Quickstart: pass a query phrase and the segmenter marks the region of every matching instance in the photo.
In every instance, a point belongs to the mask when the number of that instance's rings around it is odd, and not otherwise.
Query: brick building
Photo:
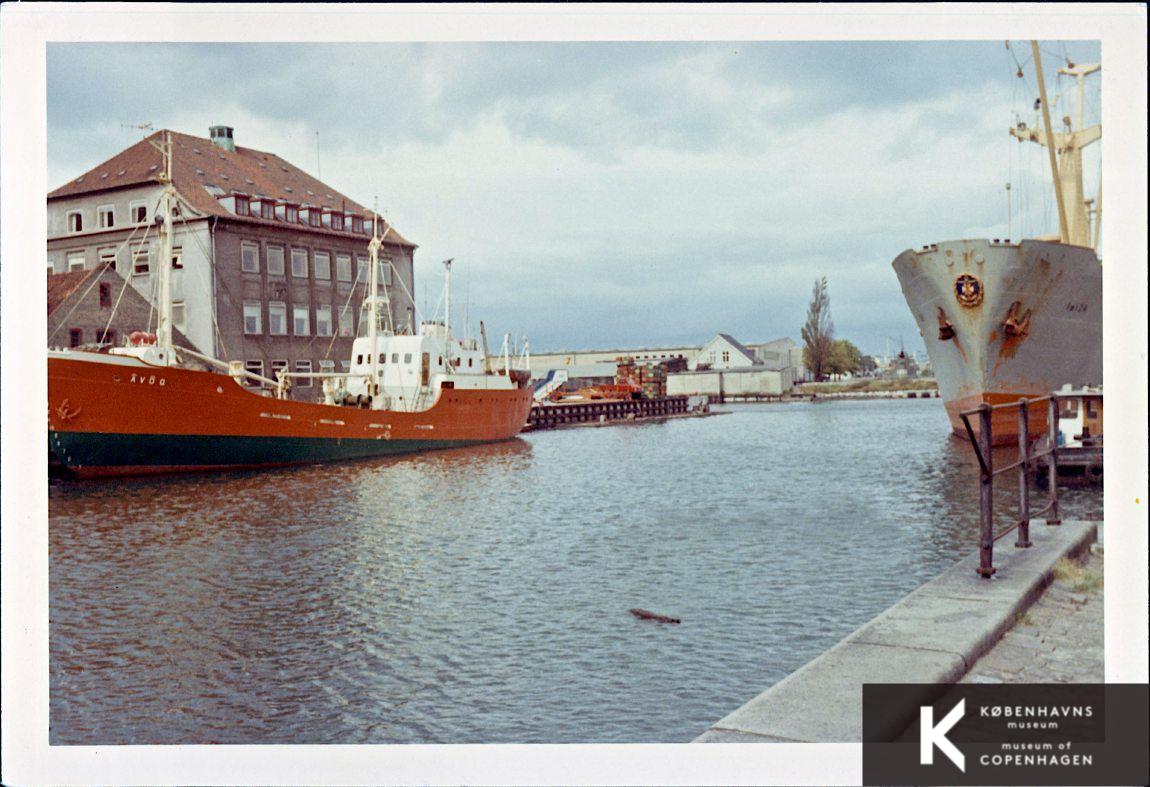
[[[162,252],[158,208],[164,157],[157,145],[170,133],[172,148],[172,181],[179,198],[173,217],[173,322],[197,350],[223,360],[243,360],[250,370],[269,377],[281,366],[297,371],[335,371],[347,368],[368,275],[368,246],[372,231],[372,212],[274,154],[236,146],[232,127],[214,126],[208,140],[176,132],[157,132],[52,192],[47,196],[48,218],[47,263],[50,273],[109,267],[122,274],[139,294],[153,303],[158,285],[158,257]],[[413,253],[416,247],[381,219],[381,285],[390,302],[390,324],[400,331],[414,323]],[[297,384],[293,395],[310,399],[318,395],[318,387]],[[118,313],[112,327],[121,335],[139,326],[126,324]]]
[[[47,274],[48,347],[95,349],[122,345],[133,331],[155,332],[157,320],[154,307],[115,270],[109,267]],[[179,329],[173,329],[173,342],[177,347],[195,347]]]

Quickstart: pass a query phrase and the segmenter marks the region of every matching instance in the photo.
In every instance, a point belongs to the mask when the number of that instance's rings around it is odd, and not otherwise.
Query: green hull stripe
[[[73,468],[125,467],[129,466],[152,467],[231,466],[296,464],[366,458],[472,445],[480,441],[406,440],[239,436],[205,436],[63,432],[49,432],[50,449],[65,466]]]

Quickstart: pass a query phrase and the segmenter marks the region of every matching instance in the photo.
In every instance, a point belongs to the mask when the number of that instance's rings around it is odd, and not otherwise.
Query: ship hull
[[[922,250],[903,252],[893,263],[905,297],[924,340],[954,433],[964,438],[969,437],[960,413],[985,404],[997,405],[1049,394],[1067,384],[1077,387],[1102,385],[1102,266],[1092,249],[1044,241],[1026,241],[1014,244],[975,239],[938,243]],[[1018,408],[1007,408],[993,413],[992,432],[995,445],[1018,445]],[[1047,430],[1047,404],[1030,406],[1028,431],[1033,438]],[[978,417],[970,417],[976,437],[978,433]]]
[[[210,372],[147,365],[135,359],[77,353],[70,357],[49,357],[49,447],[62,467],[74,475],[87,478],[213,471],[294,465],[378,457],[507,440],[518,434],[526,423],[531,404],[531,390],[527,387],[488,389],[443,389],[433,406],[420,412],[382,411],[273,399],[245,390],[228,377]]]

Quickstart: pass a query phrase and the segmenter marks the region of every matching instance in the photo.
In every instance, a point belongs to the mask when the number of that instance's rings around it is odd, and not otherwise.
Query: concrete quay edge
[[[843,639],[836,645],[722,719],[693,741],[697,743],[796,742],[860,742],[862,738],[862,684],[867,683],[923,683],[923,702],[930,701],[957,680],[1008,631],[1051,581],[1054,566],[1062,557],[1074,557],[1088,550],[1095,540],[1097,522],[1065,521],[1059,526],[1047,526],[1044,520],[1033,520],[1030,527],[1031,548],[1015,549],[1010,535],[995,544],[995,577],[986,580],[977,575],[978,552],[967,556]]]

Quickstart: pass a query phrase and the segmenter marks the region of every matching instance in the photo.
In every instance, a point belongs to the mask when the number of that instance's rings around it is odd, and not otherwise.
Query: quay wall
[[[747,742],[860,742],[862,738],[862,687],[864,683],[924,683],[924,702],[959,680],[1001,637],[1049,584],[1057,561],[1083,553],[1096,539],[1098,523],[1066,520],[1059,526],[1046,526],[1042,520],[1031,521],[1031,548],[996,549],[997,572],[991,580],[980,577],[975,570],[979,563],[978,552],[973,553],[884,612],[821,655],[714,724],[693,742],[700,743]]]

